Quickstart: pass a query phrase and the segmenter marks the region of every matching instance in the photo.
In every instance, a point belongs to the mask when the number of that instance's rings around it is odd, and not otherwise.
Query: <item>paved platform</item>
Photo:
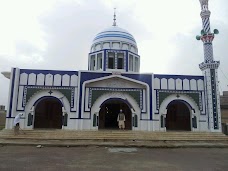
[[[68,148],[50,147],[39,148],[28,146],[5,146],[0,148],[0,170],[5,171],[58,171],[73,171],[77,170],[82,171],[152,171],[203,171],[201,170],[212,171],[217,170],[219,171],[228,170],[228,164],[227,160],[228,156],[228,149],[212,148],[208,149],[194,148],[162,149],[134,148],[99,147],[72,147]]]
[[[35,146],[39,145],[51,147],[86,147],[90,146],[109,147],[134,147],[155,148],[228,148],[228,143],[226,142],[213,142],[193,141],[142,141],[123,141],[125,142],[117,141],[111,141],[105,142],[101,141],[89,140],[91,141],[68,140],[32,140],[16,139],[0,139],[0,145],[4,146],[8,145],[25,146]]]

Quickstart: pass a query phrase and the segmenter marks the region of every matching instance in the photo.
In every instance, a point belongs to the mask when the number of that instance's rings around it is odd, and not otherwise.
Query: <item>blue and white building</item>
[[[213,60],[213,54],[212,41],[217,30],[212,34],[210,30],[210,12],[208,9],[208,0],[200,0],[201,6],[201,15],[203,23],[203,29],[197,38],[203,40],[204,50],[204,62],[199,65],[204,74],[198,76],[190,75],[176,75],[148,74],[140,73],[140,61],[144,59],[138,53],[138,49],[136,41],[132,34],[125,30],[117,26],[114,18],[113,26],[102,31],[96,35],[92,43],[88,57],[88,70],[78,71],[46,70],[34,70],[28,69],[12,68],[10,75],[10,86],[8,107],[6,121],[6,129],[12,129],[14,117],[19,113],[24,113],[24,118],[21,119],[21,129],[29,129],[50,128],[68,130],[87,130],[118,129],[117,116],[121,108],[126,115],[126,129],[134,131],[164,131],[173,130],[200,131],[221,132],[221,118],[217,70],[219,66],[219,62]]]

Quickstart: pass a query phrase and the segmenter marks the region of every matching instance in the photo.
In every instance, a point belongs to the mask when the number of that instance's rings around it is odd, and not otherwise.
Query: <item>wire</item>
[[[220,90],[220,93],[224,92],[223,91],[219,80],[218,82]]]
[[[223,75],[227,80],[228,82],[228,78],[224,73],[221,67],[221,65],[219,68],[221,72]]]

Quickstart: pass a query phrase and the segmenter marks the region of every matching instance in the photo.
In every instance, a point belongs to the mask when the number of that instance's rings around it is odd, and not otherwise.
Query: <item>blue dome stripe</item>
[[[120,36],[114,35],[116,36],[106,35],[101,35],[103,36],[96,37],[93,41],[97,40],[97,39],[109,37],[118,37],[127,39],[132,41],[136,43],[135,40],[129,37],[121,35]]]
[[[98,33],[98,35],[105,33],[114,32],[122,33],[130,35],[132,37],[134,36],[129,33],[120,31],[105,31],[103,32]]]
[[[134,42],[136,42],[134,39],[134,38],[124,35],[118,34],[104,34],[106,35],[102,35],[95,37],[96,38],[92,41],[94,41],[101,38],[110,37],[116,37],[125,38],[130,40]]]
[[[94,39],[94,40],[100,37],[105,36],[110,36],[108,37],[113,36],[111,37],[121,36],[131,39],[135,41],[136,40],[132,37],[126,36],[128,35],[118,34],[101,34],[103,35],[96,36]]]

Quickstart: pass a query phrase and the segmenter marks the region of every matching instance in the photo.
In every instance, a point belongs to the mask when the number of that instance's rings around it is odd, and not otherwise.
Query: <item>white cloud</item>
[[[203,51],[202,42],[195,41],[195,35],[199,33],[201,28],[200,7],[198,0],[168,0],[164,1],[152,0],[127,0],[67,0],[2,0],[0,3],[0,16],[1,26],[0,39],[0,71],[10,70],[10,67],[47,69],[74,70],[87,69],[87,58],[92,40],[96,34],[112,24],[113,12],[113,8],[117,7],[117,24],[132,33],[136,39],[141,57],[141,72],[145,72],[163,74],[201,74],[198,64],[203,61]],[[212,28],[218,28],[221,32],[216,38],[214,42],[214,50],[215,58],[221,61],[221,67],[225,75],[228,75],[227,59],[226,55],[228,30],[228,0],[220,0],[214,1],[210,0],[210,9],[212,13],[211,20]],[[0,104],[6,104],[9,80],[0,75]],[[220,73],[221,86],[223,90],[227,89],[228,80]]]

